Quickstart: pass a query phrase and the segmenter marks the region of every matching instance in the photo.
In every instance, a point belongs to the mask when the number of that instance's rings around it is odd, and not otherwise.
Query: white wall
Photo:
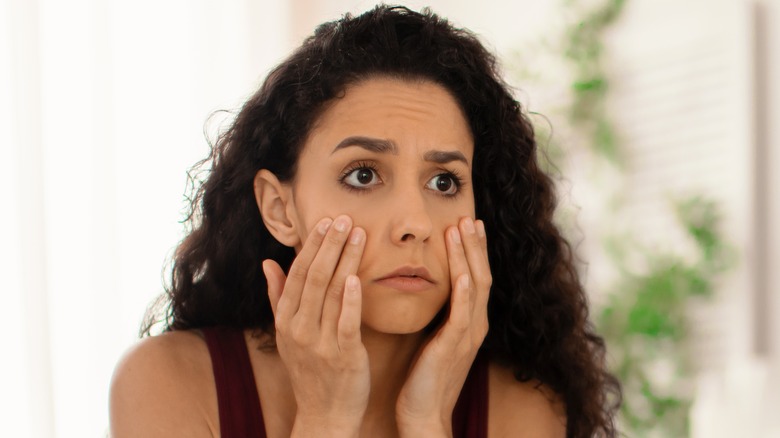
[[[770,396],[767,401],[768,408],[766,416],[766,430],[771,432],[773,436],[780,436],[780,418],[776,413],[780,405],[780,321],[778,317],[780,313],[780,231],[777,226],[780,222],[780,85],[777,80],[780,76],[780,1],[774,0],[758,1],[757,16],[759,33],[761,40],[757,48],[759,86],[756,90],[759,116],[757,139],[760,148],[761,172],[759,205],[762,216],[761,224],[763,233],[760,257],[762,258],[764,298],[762,302],[767,321],[765,338],[770,360],[768,383],[768,392]]]
[[[675,247],[682,239],[672,234],[674,218],[662,208],[670,197],[700,192],[717,201],[722,210],[724,238],[737,250],[738,263],[720,283],[716,302],[694,308],[696,342],[693,353],[703,371],[698,381],[699,397],[693,413],[693,437],[775,436],[773,412],[780,406],[773,398],[776,391],[777,364],[770,351],[778,336],[770,303],[777,299],[777,284],[769,284],[778,258],[770,259],[773,237],[771,211],[777,208],[777,194],[770,180],[778,168],[771,158],[780,145],[764,117],[777,117],[777,98],[769,98],[768,81],[759,79],[773,77],[764,63],[777,62],[777,44],[758,32],[757,18],[765,19],[768,30],[778,18],[756,13],[755,3],[730,0],[688,0],[684,2],[660,0],[630,2],[623,19],[613,32],[610,44],[616,78],[613,102],[619,129],[631,151],[629,187],[630,221],[644,230],[644,241],[660,247]]]

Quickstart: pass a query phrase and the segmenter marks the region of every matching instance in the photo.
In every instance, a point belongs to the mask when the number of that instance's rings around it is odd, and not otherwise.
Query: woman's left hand
[[[484,224],[467,217],[460,220],[457,228],[453,226],[446,231],[446,242],[452,288],[449,317],[421,350],[404,385],[401,390],[396,405],[396,418],[401,436],[452,436],[452,413],[463,385],[478,351],[488,331],[487,305],[492,279],[488,258]]]

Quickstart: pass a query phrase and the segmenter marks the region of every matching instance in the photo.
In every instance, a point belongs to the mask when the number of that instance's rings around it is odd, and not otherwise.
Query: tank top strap
[[[266,438],[263,417],[255,380],[243,332],[241,329],[222,327],[210,327],[202,329],[210,353],[218,398],[219,417],[221,438],[247,438],[251,437]]]
[[[480,350],[469,372],[453,412],[452,421],[453,438],[486,438],[488,430],[488,368],[489,362],[487,352]]]
[[[217,392],[221,438],[238,438],[251,437],[266,438],[262,411],[246,343],[242,330],[223,327],[211,327],[202,329],[210,353]],[[488,402],[488,358],[486,352],[480,350],[468,374],[453,412],[452,421],[453,438],[487,438]]]

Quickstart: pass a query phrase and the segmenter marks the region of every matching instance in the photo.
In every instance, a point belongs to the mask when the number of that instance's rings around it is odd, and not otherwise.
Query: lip
[[[388,274],[376,280],[375,283],[392,288],[405,291],[421,291],[429,288],[435,284],[428,270],[423,267],[414,267],[406,266],[395,270]]]
[[[378,281],[395,277],[417,277],[427,281],[431,283],[435,283],[431,278],[429,271],[425,267],[421,267],[403,266],[376,280]]]

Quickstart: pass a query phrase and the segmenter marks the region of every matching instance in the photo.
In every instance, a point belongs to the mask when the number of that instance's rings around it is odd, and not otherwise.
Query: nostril
[[[406,241],[415,239],[415,237],[413,234],[409,233],[402,235],[401,241]]]

